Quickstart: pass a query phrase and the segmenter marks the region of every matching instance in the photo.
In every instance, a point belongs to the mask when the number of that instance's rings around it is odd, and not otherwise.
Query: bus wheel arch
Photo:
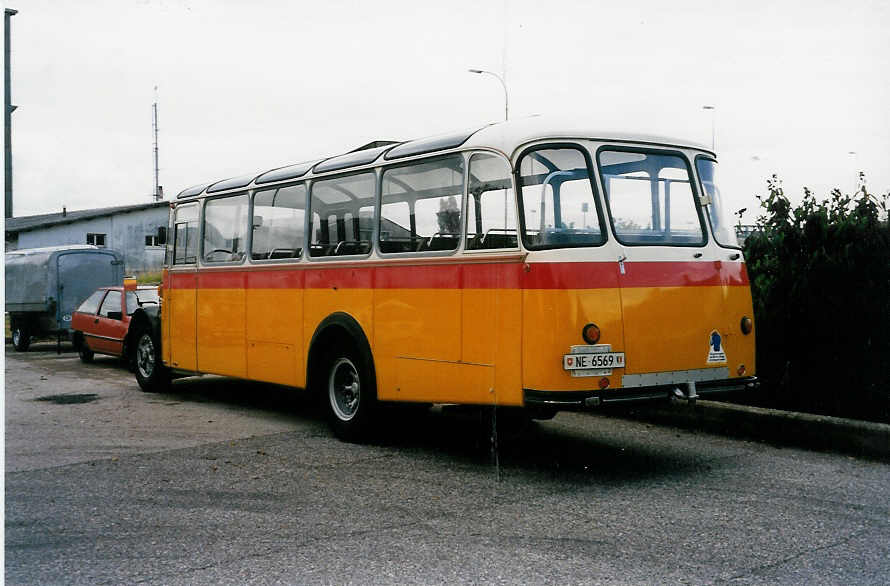
[[[330,425],[337,436],[347,441],[359,441],[369,436],[377,410],[376,374],[373,357],[367,337],[358,322],[350,315],[338,312],[330,315],[319,324],[311,340],[307,363],[307,380],[309,391],[323,403]]]
[[[140,387],[144,392],[163,392],[169,390],[171,379],[171,373],[162,361],[159,315],[151,314],[140,308],[132,316],[124,344],[124,356],[129,358]]]

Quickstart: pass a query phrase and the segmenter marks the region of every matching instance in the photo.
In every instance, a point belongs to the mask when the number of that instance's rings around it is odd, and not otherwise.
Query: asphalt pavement
[[[878,584],[890,577],[890,464],[596,414],[560,413],[553,421],[501,428],[493,451],[488,420],[478,413],[436,409],[394,412],[381,439],[366,445],[342,443],[331,435],[320,412],[294,390],[211,377],[178,380],[169,394],[141,394],[131,374],[111,358],[83,366],[72,352],[56,355],[52,347],[39,345],[24,355],[6,351],[6,488],[5,577],[8,584],[277,584],[607,583]]]

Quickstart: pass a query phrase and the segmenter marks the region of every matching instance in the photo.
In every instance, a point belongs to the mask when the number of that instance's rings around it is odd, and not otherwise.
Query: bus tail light
[[[740,326],[742,333],[746,335],[750,334],[753,329],[753,322],[751,318],[747,316],[745,316],[741,319]]]
[[[601,332],[597,324],[589,323],[585,325],[582,331],[582,336],[585,341],[589,344],[594,345],[598,343],[600,339]]]
[[[599,380],[599,387],[600,389],[604,389],[608,387],[610,383],[609,379],[606,377],[604,377]]]
[[[740,378],[746,374],[746,368],[744,364],[740,365],[739,366],[737,370],[737,374]]]

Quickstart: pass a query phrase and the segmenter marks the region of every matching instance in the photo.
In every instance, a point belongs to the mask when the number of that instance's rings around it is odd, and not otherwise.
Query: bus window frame
[[[466,174],[464,189],[464,197],[462,225],[463,229],[461,246],[459,250],[469,255],[482,254],[515,253],[522,249],[521,229],[519,223],[519,216],[517,184],[512,163],[506,155],[499,151],[478,149],[480,150],[464,151],[465,158]],[[513,192],[513,206],[517,222],[517,245],[513,247],[483,249],[466,249],[469,217],[468,211],[470,202],[469,197],[469,174],[472,158],[477,155],[492,155],[501,158],[507,165],[509,178]]]
[[[168,239],[168,244],[170,247],[170,262],[168,266],[174,269],[178,267],[197,267],[200,255],[199,248],[203,240],[203,203],[199,200],[177,203],[172,209],[170,215],[170,220],[173,237]],[[193,262],[176,262],[176,240],[177,236],[176,229],[176,214],[179,209],[186,209],[192,206],[196,209],[196,216],[195,221],[197,226],[196,237],[198,240],[198,245],[195,250],[195,257]]]
[[[709,227],[704,216],[700,198],[701,194],[698,183],[698,177],[692,168],[689,158],[684,152],[674,149],[663,149],[655,147],[645,147],[623,146],[610,143],[601,145],[596,149],[595,156],[597,167],[597,176],[602,188],[604,207],[608,209],[609,228],[616,240],[621,246],[630,247],[650,247],[699,248],[706,248],[710,241],[710,234]],[[623,241],[615,230],[611,208],[607,200],[605,183],[602,170],[599,165],[601,151],[611,151],[633,153],[649,155],[660,155],[675,156],[681,159],[685,164],[690,181],[690,185],[693,201],[699,220],[703,238],[701,242],[693,244],[671,243],[666,242],[646,243],[631,243]]]
[[[603,209],[605,202],[604,197],[601,193],[596,179],[598,168],[593,165],[589,150],[580,142],[559,141],[538,143],[525,148],[515,157],[516,163],[513,170],[517,204],[517,218],[520,231],[520,239],[523,249],[530,251],[535,251],[577,248],[598,248],[608,244],[610,237],[609,230],[610,224],[606,224]],[[596,209],[602,240],[598,243],[567,243],[552,245],[540,245],[532,246],[527,242],[524,209],[524,199],[521,192],[521,163],[525,156],[535,151],[551,149],[567,149],[578,150],[584,158],[588,171],[588,178],[591,184],[592,196]]]
[[[204,197],[201,202],[199,220],[200,244],[200,250],[198,254],[199,266],[208,268],[217,267],[226,267],[243,265],[250,254],[250,247],[252,244],[252,231],[249,225],[247,227],[243,254],[242,258],[236,261],[232,261],[206,262],[204,256],[204,247],[205,241],[204,237],[206,217],[206,207],[209,202],[230,197],[247,196],[247,214],[248,224],[252,223],[252,199],[251,190],[239,190],[231,193],[223,193],[209,197]]]
[[[345,170],[333,172],[329,175],[314,176],[306,181],[307,187],[307,204],[304,225],[304,256],[308,262],[332,262],[340,260],[351,261],[366,259],[376,250],[373,241],[367,253],[363,253],[347,255],[336,255],[314,256],[310,255],[310,248],[312,244],[312,216],[314,212],[312,206],[312,191],[316,182],[322,182],[348,176],[366,174],[370,173],[374,175],[373,183],[375,192],[372,202],[372,209],[379,214],[380,189],[378,168],[374,166],[352,167]],[[375,238],[378,222],[373,222],[371,238]],[[320,221],[329,221],[320,216]]]
[[[254,188],[250,190],[249,207],[249,231],[248,238],[249,246],[246,256],[249,264],[257,264],[261,265],[295,263],[300,262],[307,258],[306,234],[309,199],[310,192],[307,180],[300,180],[288,183],[263,185]],[[273,190],[278,190],[297,186],[302,184],[306,186],[306,199],[304,208],[303,239],[301,254],[299,256],[276,259],[252,259],[254,229],[253,225],[254,217],[254,205],[256,194],[266,192]]]
[[[696,181],[700,188],[700,194],[705,194],[707,193],[703,185],[698,169],[698,163],[699,159],[711,161],[716,164],[718,164],[716,157],[708,154],[697,154],[694,159],[693,164],[696,175]],[[705,213],[710,233],[718,247],[730,250],[743,250],[743,246],[735,246],[722,244],[716,236],[713,224],[711,222],[710,213]],[[700,204],[699,207],[703,208],[706,207]],[[711,205],[710,203],[706,205]]]
[[[473,151],[459,150],[445,153],[437,152],[432,155],[422,155],[412,159],[378,167],[379,172],[378,177],[377,218],[373,236],[375,240],[373,249],[378,256],[385,259],[396,258],[448,257],[463,253],[465,244],[465,226],[468,174],[468,153]],[[431,250],[423,251],[383,252],[379,247],[380,242],[379,235],[381,230],[383,197],[382,191],[383,177],[387,170],[416,165],[454,157],[459,155],[463,162],[461,199],[461,230],[457,246],[452,250]]]

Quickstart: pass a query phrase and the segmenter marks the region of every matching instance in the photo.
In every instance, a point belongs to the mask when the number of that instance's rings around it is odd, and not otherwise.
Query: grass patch
[[[162,278],[162,274],[159,270],[158,272],[149,272],[140,274],[136,276],[137,283],[140,285],[156,285],[161,283]]]

